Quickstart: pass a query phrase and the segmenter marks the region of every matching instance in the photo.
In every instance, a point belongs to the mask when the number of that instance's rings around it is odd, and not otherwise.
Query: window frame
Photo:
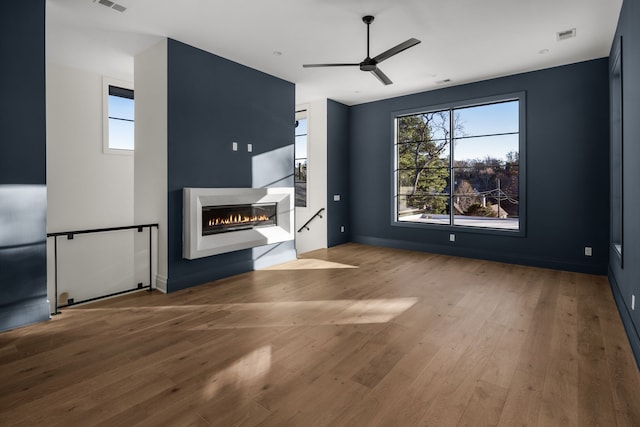
[[[610,131],[610,166],[611,170],[610,189],[611,197],[610,206],[610,245],[618,261],[620,268],[624,268],[623,258],[624,250],[624,168],[623,160],[624,146],[624,116],[623,101],[624,97],[623,88],[623,65],[622,36],[619,36],[614,42],[612,58],[614,58],[610,70],[610,120],[611,124]],[[619,121],[615,120],[616,106],[619,117]],[[617,81],[613,78],[617,72],[619,76]],[[617,193],[618,200],[614,199]],[[617,100],[615,94],[619,95]]]
[[[112,86],[134,91],[133,83],[127,81],[119,80],[108,77],[103,77],[102,82],[102,109],[103,127],[102,146],[103,154],[127,155],[132,156],[135,152],[135,144],[133,149],[123,149],[111,148],[109,144],[109,87]],[[135,127],[135,120],[134,122],[134,129]]]
[[[391,112],[391,157],[392,161],[391,168],[391,226],[455,232],[464,232],[508,236],[526,237],[526,218],[527,214],[526,193],[526,132],[526,91],[520,91],[482,97],[429,105]],[[447,224],[419,223],[402,221],[398,221],[398,157],[397,142],[398,118],[410,115],[486,105],[517,100],[518,104],[519,118],[519,178],[519,226],[518,230],[477,227],[465,225]],[[452,145],[455,138],[452,134],[450,137]],[[450,199],[454,196],[449,194]]]
[[[309,170],[310,172],[309,163],[309,137],[310,133],[309,122],[310,124],[309,115],[309,110],[306,106],[295,110],[295,121],[302,120],[302,119],[306,120],[307,125],[306,140],[306,157],[304,158],[306,162],[306,169],[305,192],[305,202],[304,206],[298,206],[296,202],[294,202],[295,208],[303,208],[301,209],[309,208]],[[295,188],[295,166],[296,160],[303,159],[302,157],[296,157],[295,140],[296,135],[294,135],[294,190]]]

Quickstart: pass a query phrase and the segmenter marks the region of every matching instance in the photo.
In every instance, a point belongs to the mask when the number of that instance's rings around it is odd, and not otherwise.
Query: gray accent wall
[[[349,107],[343,104],[329,99],[327,103],[327,232],[327,243],[329,247],[349,242],[349,205],[350,201],[349,186],[349,146],[348,142],[349,120]],[[334,195],[340,195],[340,201],[334,201]],[[344,226],[344,233],[340,230]]]
[[[0,104],[0,143],[3,151],[0,157],[0,330],[5,330],[48,319],[49,313],[46,290],[46,142],[45,97],[45,0],[4,3],[0,17],[0,56],[3,60],[0,69],[0,81],[2,97]]]
[[[291,83],[198,49],[175,40],[168,39],[168,145],[168,291],[173,291],[252,270],[259,267],[295,259],[295,249],[293,241],[270,245],[193,260],[182,259],[182,189],[186,187],[207,187],[218,188],[241,187],[293,187],[293,172],[295,109],[295,86]],[[238,151],[232,151],[232,142],[238,142]],[[252,144],[253,152],[247,152],[247,144]]]
[[[606,274],[608,261],[609,219],[609,117],[608,60],[604,58],[585,62],[463,85],[353,106],[350,112],[350,238],[355,242],[574,271]],[[393,161],[392,112],[402,111],[522,91],[526,92],[526,130],[526,173],[525,180],[527,204],[525,237],[491,234],[455,229],[456,242],[449,242],[450,229],[410,228],[392,225],[392,179]],[[584,246],[593,247],[593,257],[584,256]]]
[[[640,194],[637,187],[640,182],[640,168],[637,164],[640,160],[640,90],[640,9],[640,0],[624,0],[611,54],[622,36],[622,117],[623,115],[622,136],[623,153],[622,157],[623,173],[622,177],[623,197],[623,265],[612,246],[609,247],[609,277],[616,302],[637,361],[640,361],[640,337],[638,333],[640,326],[640,246],[640,224],[638,220],[640,209]],[[619,213],[619,207],[612,203],[612,218]],[[636,310],[631,309],[632,294],[636,296]],[[613,56],[609,65],[613,65]]]

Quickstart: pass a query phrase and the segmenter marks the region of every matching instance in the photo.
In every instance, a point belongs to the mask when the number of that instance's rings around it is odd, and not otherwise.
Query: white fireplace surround
[[[272,188],[183,188],[183,258],[193,259],[290,240],[294,240],[294,189],[290,187],[276,187]],[[276,203],[277,226],[264,227],[203,236],[202,231],[202,208],[209,206],[220,206],[242,204],[255,204],[258,203]]]

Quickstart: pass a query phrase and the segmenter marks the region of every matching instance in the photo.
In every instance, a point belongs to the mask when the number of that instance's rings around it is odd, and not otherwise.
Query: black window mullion
[[[395,221],[398,221],[400,214],[400,197],[401,192],[400,153],[400,143],[399,139],[400,135],[400,119],[396,117],[395,124],[395,138],[396,142],[395,147],[395,165],[396,169],[395,176],[395,196]]]
[[[135,122],[135,120],[122,118],[112,116],[108,116],[109,119],[122,121],[131,122]]]
[[[454,226],[454,215],[455,211],[454,202],[455,182],[454,159],[454,147],[455,143],[454,134],[454,110],[449,108],[449,139],[450,143],[449,162],[450,177],[449,206],[450,212],[449,219],[450,225]]]
[[[472,135],[460,136],[455,139],[459,139],[457,140],[468,139],[480,138],[489,137],[502,136],[513,135],[517,135],[520,133],[518,132],[503,132],[501,133],[486,134]]]

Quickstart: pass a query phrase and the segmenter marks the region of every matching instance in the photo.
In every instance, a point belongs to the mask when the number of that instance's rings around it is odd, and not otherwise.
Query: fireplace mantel
[[[294,189],[289,187],[276,187],[272,188],[183,188],[183,257],[187,259],[195,259],[294,239]],[[203,207],[254,204],[260,203],[276,203],[277,218],[276,225],[246,230],[241,230],[219,234],[203,235],[202,216]]]

